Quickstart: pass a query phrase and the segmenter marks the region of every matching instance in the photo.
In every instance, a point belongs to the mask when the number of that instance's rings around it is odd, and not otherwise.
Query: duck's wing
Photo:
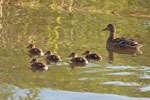
[[[38,62],[31,65],[31,66],[37,69],[40,69],[45,67],[46,65],[44,63]]]
[[[96,54],[90,54],[86,56],[86,58],[95,59],[100,59],[100,55]]]
[[[51,55],[51,58],[55,61],[56,60],[57,61],[61,60],[60,57],[61,56],[55,55]]]
[[[112,44],[114,44],[114,47],[120,48],[124,47],[125,48],[134,48],[141,47],[141,45],[139,45],[136,41],[132,39],[122,38],[117,38],[113,40],[112,39]]]
[[[71,62],[76,63],[84,63],[85,61],[85,59],[81,57],[78,57],[71,59]]]

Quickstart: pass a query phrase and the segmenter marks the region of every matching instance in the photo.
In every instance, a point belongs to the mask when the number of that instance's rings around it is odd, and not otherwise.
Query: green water
[[[84,0],[80,3],[75,0],[73,1],[72,12],[68,10],[71,4],[69,0],[65,2],[64,9],[60,9],[59,6],[62,2],[51,1],[43,2],[39,0],[39,2],[31,3],[27,0],[22,1],[25,5],[20,5],[14,1],[10,4],[6,1],[2,6],[3,10],[0,19],[0,93],[0,98],[3,100],[19,99],[20,100],[29,99],[33,100],[37,99],[44,100],[48,95],[39,97],[44,89],[53,90],[67,91],[80,92],[78,93],[86,92],[102,94],[110,94],[137,98],[150,98],[150,62],[149,58],[150,54],[150,20],[148,15],[141,17],[137,16],[131,17],[130,14],[135,13],[146,14],[150,14],[148,4],[150,4],[149,0],[143,0],[140,7],[140,3],[138,0],[134,0],[131,2],[124,0],[125,3],[118,3],[114,9],[115,0],[111,0],[111,2],[104,0],[100,0],[104,2],[98,6],[99,2],[95,0]],[[134,39],[144,46],[140,49],[143,53],[135,56],[123,54],[114,53],[114,63],[108,63],[109,59],[109,55],[106,49],[106,41],[109,35],[109,32],[102,32],[101,30],[106,27],[108,23],[113,23],[117,29],[116,37],[125,37]],[[49,65],[49,70],[44,72],[38,72],[34,73],[29,69],[31,58],[27,55],[28,51],[26,48],[30,43],[34,44],[45,52],[48,50],[52,50],[54,54],[58,54],[61,56],[62,62],[57,64]],[[87,50],[91,50],[92,52],[100,54],[103,58],[103,60],[99,62],[90,62],[86,67],[77,67],[73,71],[68,63],[70,58],[66,57],[72,52],[77,52],[79,56]],[[110,12],[115,10],[122,13],[116,15]],[[46,57],[39,57],[38,60],[46,63],[44,59]],[[62,100],[55,97],[47,99],[50,100]],[[70,95],[70,99],[61,99],[64,100],[71,100],[74,96]],[[83,9],[94,9],[94,11],[89,11]],[[102,100],[106,100],[105,95]],[[129,8],[126,7],[126,6],[128,2]],[[134,8],[132,12],[130,7]],[[125,8],[121,7],[124,4]]]

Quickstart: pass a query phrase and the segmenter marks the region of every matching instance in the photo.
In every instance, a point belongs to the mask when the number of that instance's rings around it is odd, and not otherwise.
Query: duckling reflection
[[[39,71],[44,71],[48,70],[48,66],[45,64],[41,62],[37,62],[39,61],[36,59],[32,59],[31,63],[30,61],[31,65],[29,68],[34,72]]]
[[[36,48],[34,44],[30,44],[27,48],[29,48],[29,52],[28,50],[29,54],[28,53],[29,57],[39,56],[37,57],[42,56],[44,55],[44,54],[42,50],[43,49],[37,48]]]
[[[99,54],[93,53],[89,50],[86,51],[82,54],[86,56],[84,57],[89,61],[98,61],[102,60],[102,58]]]
[[[71,62],[69,63],[72,69],[75,69],[76,66],[84,66],[88,64],[88,60],[86,58],[82,57],[78,57],[77,55],[78,54],[74,52],[72,53],[67,57],[71,57],[73,58],[69,61]]]
[[[47,64],[53,63],[57,63],[61,61],[61,60],[60,56],[52,54],[52,51],[46,51],[48,52],[44,54],[47,55],[46,59],[45,59],[47,62]]]

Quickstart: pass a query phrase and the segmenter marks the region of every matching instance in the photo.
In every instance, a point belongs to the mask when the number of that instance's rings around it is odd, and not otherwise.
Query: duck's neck
[[[51,55],[53,54],[52,51],[47,51],[49,52],[46,54]]]
[[[78,56],[76,55],[71,56],[74,58],[75,58]]]
[[[50,55],[52,55],[52,53],[47,54]]]
[[[115,34],[116,30],[115,29],[111,29],[113,30],[110,30],[110,35],[107,41],[107,43],[112,42],[113,39],[115,39]]]
[[[31,48],[31,49],[35,48],[35,46],[34,44]]]
[[[32,64],[39,62],[37,60],[32,62],[34,63]]]

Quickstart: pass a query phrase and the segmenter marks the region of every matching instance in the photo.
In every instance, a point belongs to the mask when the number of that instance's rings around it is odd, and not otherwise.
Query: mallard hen
[[[139,44],[135,41],[136,40],[125,38],[115,38],[116,30],[115,26],[112,24],[108,24],[106,28],[101,31],[107,31],[105,30],[110,31],[110,35],[107,40],[107,47],[106,45],[107,49],[116,48],[131,49],[139,49],[139,48],[143,46]]]

